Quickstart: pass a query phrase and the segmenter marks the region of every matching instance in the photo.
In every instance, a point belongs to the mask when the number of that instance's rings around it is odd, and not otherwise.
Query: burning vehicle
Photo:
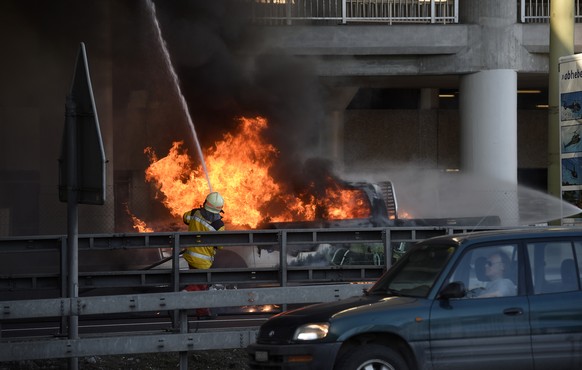
[[[206,169],[202,165],[195,167],[182,142],[175,142],[167,155],[160,159],[150,147],[145,150],[150,159],[150,166],[145,170],[146,178],[155,188],[159,199],[174,218],[181,218],[182,213],[205,197],[208,188],[207,179],[226,200],[224,221],[228,229],[289,229],[434,226],[499,225],[499,217],[420,219],[399,217],[397,198],[393,183],[389,181],[372,182],[350,181],[341,180],[333,173],[330,163],[319,159],[312,159],[297,165],[301,170],[285,168],[287,172],[296,171],[284,181],[277,163],[280,152],[264,138],[269,123],[262,117],[247,118],[241,117],[235,130],[226,134],[204,153]],[[291,265],[382,265],[384,260],[384,245],[371,243],[349,244],[338,244],[291,245],[288,249],[287,263]],[[233,258],[232,253],[216,256],[215,266],[246,267],[262,267],[256,263],[279,264],[279,257],[270,256],[277,248],[273,247],[257,247],[256,252],[262,262],[257,262],[256,256],[251,256],[245,251],[229,248],[237,253],[246,266],[235,266],[221,259]],[[146,223],[134,216],[135,229],[145,232]],[[394,245],[397,255],[406,250],[407,245]]]
[[[214,190],[220,192],[226,200],[224,220],[228,230],[239,229],[268,229],[328,227],[371,227],[387,225],[396,218],[396,203],[390,183],[376,184],[343,182],[333,175],[328,162],[317,160],[309,160],[300,167],[303,173],[317,174],[309,176],[293,176],[294,182],[280,181],[275,174],[278,170],[276,165],[279,154],[278,150],[266,141],[263,134],[267,127],[267,120],[260,117],[250,118],[240,118],[237,129],[225,135],[204,153],[207,173],[202,166],[193,167],[193,161],[183,147],[183,142],[175,142],[167,156],[160,159],[150,147],[145,152],[150,158],[150,165],[146,171],[146,179],[155,187],[158,197],[174,219],[180,218],[184,210],[196,205],[205,197],[208,187],[205,177],[216,186]],[[258,249],[257,253],[268,263],[278,263],[278,259],[265,257],[271,250]],[[147,223],[134,216],[135,229],[146,231]],[[302,250],[292,249],[291,258],[297,257]],[[248,264],[254,256],[243,255]],[[221,265],[220,256],[215,263]],[[318,246],[309,248],[312,253]]]

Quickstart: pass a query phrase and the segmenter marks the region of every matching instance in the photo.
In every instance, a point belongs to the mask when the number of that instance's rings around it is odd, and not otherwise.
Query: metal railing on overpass
[[[247,0],[252,10],[252,18],[255,23],[267,25],[368,23],[392,24],[429,23],[445,24],[450,23],[459,23],[459,0]],[[520,22],[525,23],[548,23],[550,16],[550,0],[519,0],[515,3],[519,10]],[[575,22],[582,22],[582,0],[574,0]]]
[[[146,251],[164,251],[170,255],[164,259],[166,266],[157,261],[144,268],[144,261],[128,270],[117,270],[119,261],[109,257],[109,271],[80,271],[79,276],[79,292],[91,290],[90,294],[73,298],[66,297],[66,236],[0,238],[0,285],[1,325],[20,320],[60,319],[62,327],[57,337],[0,338],[0,361],[58,358],[74,358],[86,356],[160,352],[180,352],[181,367],[188,351],[214,349],[243,348],[254,341],[257,327],[189,332],[188,327],[188,310],[194,307],[229,307],[274,304],[302,304],[331,301],[361,293],[362,288],[381,275],[391,263],[393,251],[401,252],[403,246],[436,236],[499,228],[500,227],[420,227],[228,231],[216,233],[192,233],[188,232],[94,235],[81,235],[78,242],[80,258],[102,254],[119,256],[120,250],[136,259]],[[147,312],[174,311],[173,332],[150,332],[82,335],[78,338],[67,338],[66,317]],[[269,267],[220,268],[205,270],[181,270],[180,265],[180,252],[189,245],[220,245],[229,248],[250,248],[255,253],[278,253],[278,262]],[[324,245],[328,251],[346,251],[338,258],[336,253],[328,253],[327,265],[293,265],[288,261],[296,261],[296,253],[310,253]],[[240,288],[192,293],[179,291],[184,285],[193,283],[220,284],[238,284]],[[380,247],[379,258],[350,259],[349,254],[358,255],[362,247],[367,250]],[[54,296],[34,300],[39,291],[50,291]],[[99,294],[99,289],[121,289],[119,294]],[[33,256],[37,257],[41,265],[31,264]],[[9,299],[11,294],[25,294],[17,299]],[[127,288],[139,289],[127,295]],[[148,293],[140,292],[139,288],[149,288]]]
[[[520,5],[521,23],[549,23],[550,15],[550,6],[551,0],[520,0]],[[575,22],[582,22],[582,7],[581,0],[572,0],[574,3],[574,14]]]
[[[335,24],[380,22],[385,24],[402,23],[458,23],[458,10],[459,0],[247,0],[252,8],[252,15],[254,22],[262,24],[281,25],[323,23]]]

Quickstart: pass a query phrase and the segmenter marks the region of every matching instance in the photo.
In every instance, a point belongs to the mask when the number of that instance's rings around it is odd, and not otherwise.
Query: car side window
[[[571,241],[561,241],[559,242],[544,242],[528,243],[527,250],[534,290],[534,294],[542,294],[564,292],[578,290],[580,285],[579,267],[577,267],[574,255],[574,249]],[[582,253],[582,244],[576,247],[578,254]]]
[[[517,295],[517,245],[500,245],[486,246],[472,249],[465,254],[449,279],[449,282],[463,282],[466,289],[466,298],[483,298],[513,296]]]

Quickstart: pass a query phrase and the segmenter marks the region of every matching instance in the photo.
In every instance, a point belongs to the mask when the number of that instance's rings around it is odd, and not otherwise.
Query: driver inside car
[[[479,292],[476,297],[479,298],[515,296],[517,292],[515,284],[507,277],[510,266],[510,259],[503,251],[495,251],[488,256],[485,265],[485,275],[489,281],[487,283],[484,290]]]

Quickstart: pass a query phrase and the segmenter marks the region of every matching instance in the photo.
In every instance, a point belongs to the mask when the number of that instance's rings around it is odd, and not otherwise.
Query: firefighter
[[[207,195],[202,207],[193,209],[184,213],[183,218],[184,223],[188,225],[188,231],[223,231],[225,228],[221,213],[223,213],[224,199],[218,192],[212,192]],[[216,252],[223,247],[220,246],[193,246],[187,248],[183,254],[184,258],[187,262],[190,269],[208,269],[212,266]],[[215,317],[208,308],[197,308],[196,313],[197,319],[211,319]],[[208,290],[208,285],[204,284],[193,284],[188,286],[183,290],[188,291],[199,291]]]

